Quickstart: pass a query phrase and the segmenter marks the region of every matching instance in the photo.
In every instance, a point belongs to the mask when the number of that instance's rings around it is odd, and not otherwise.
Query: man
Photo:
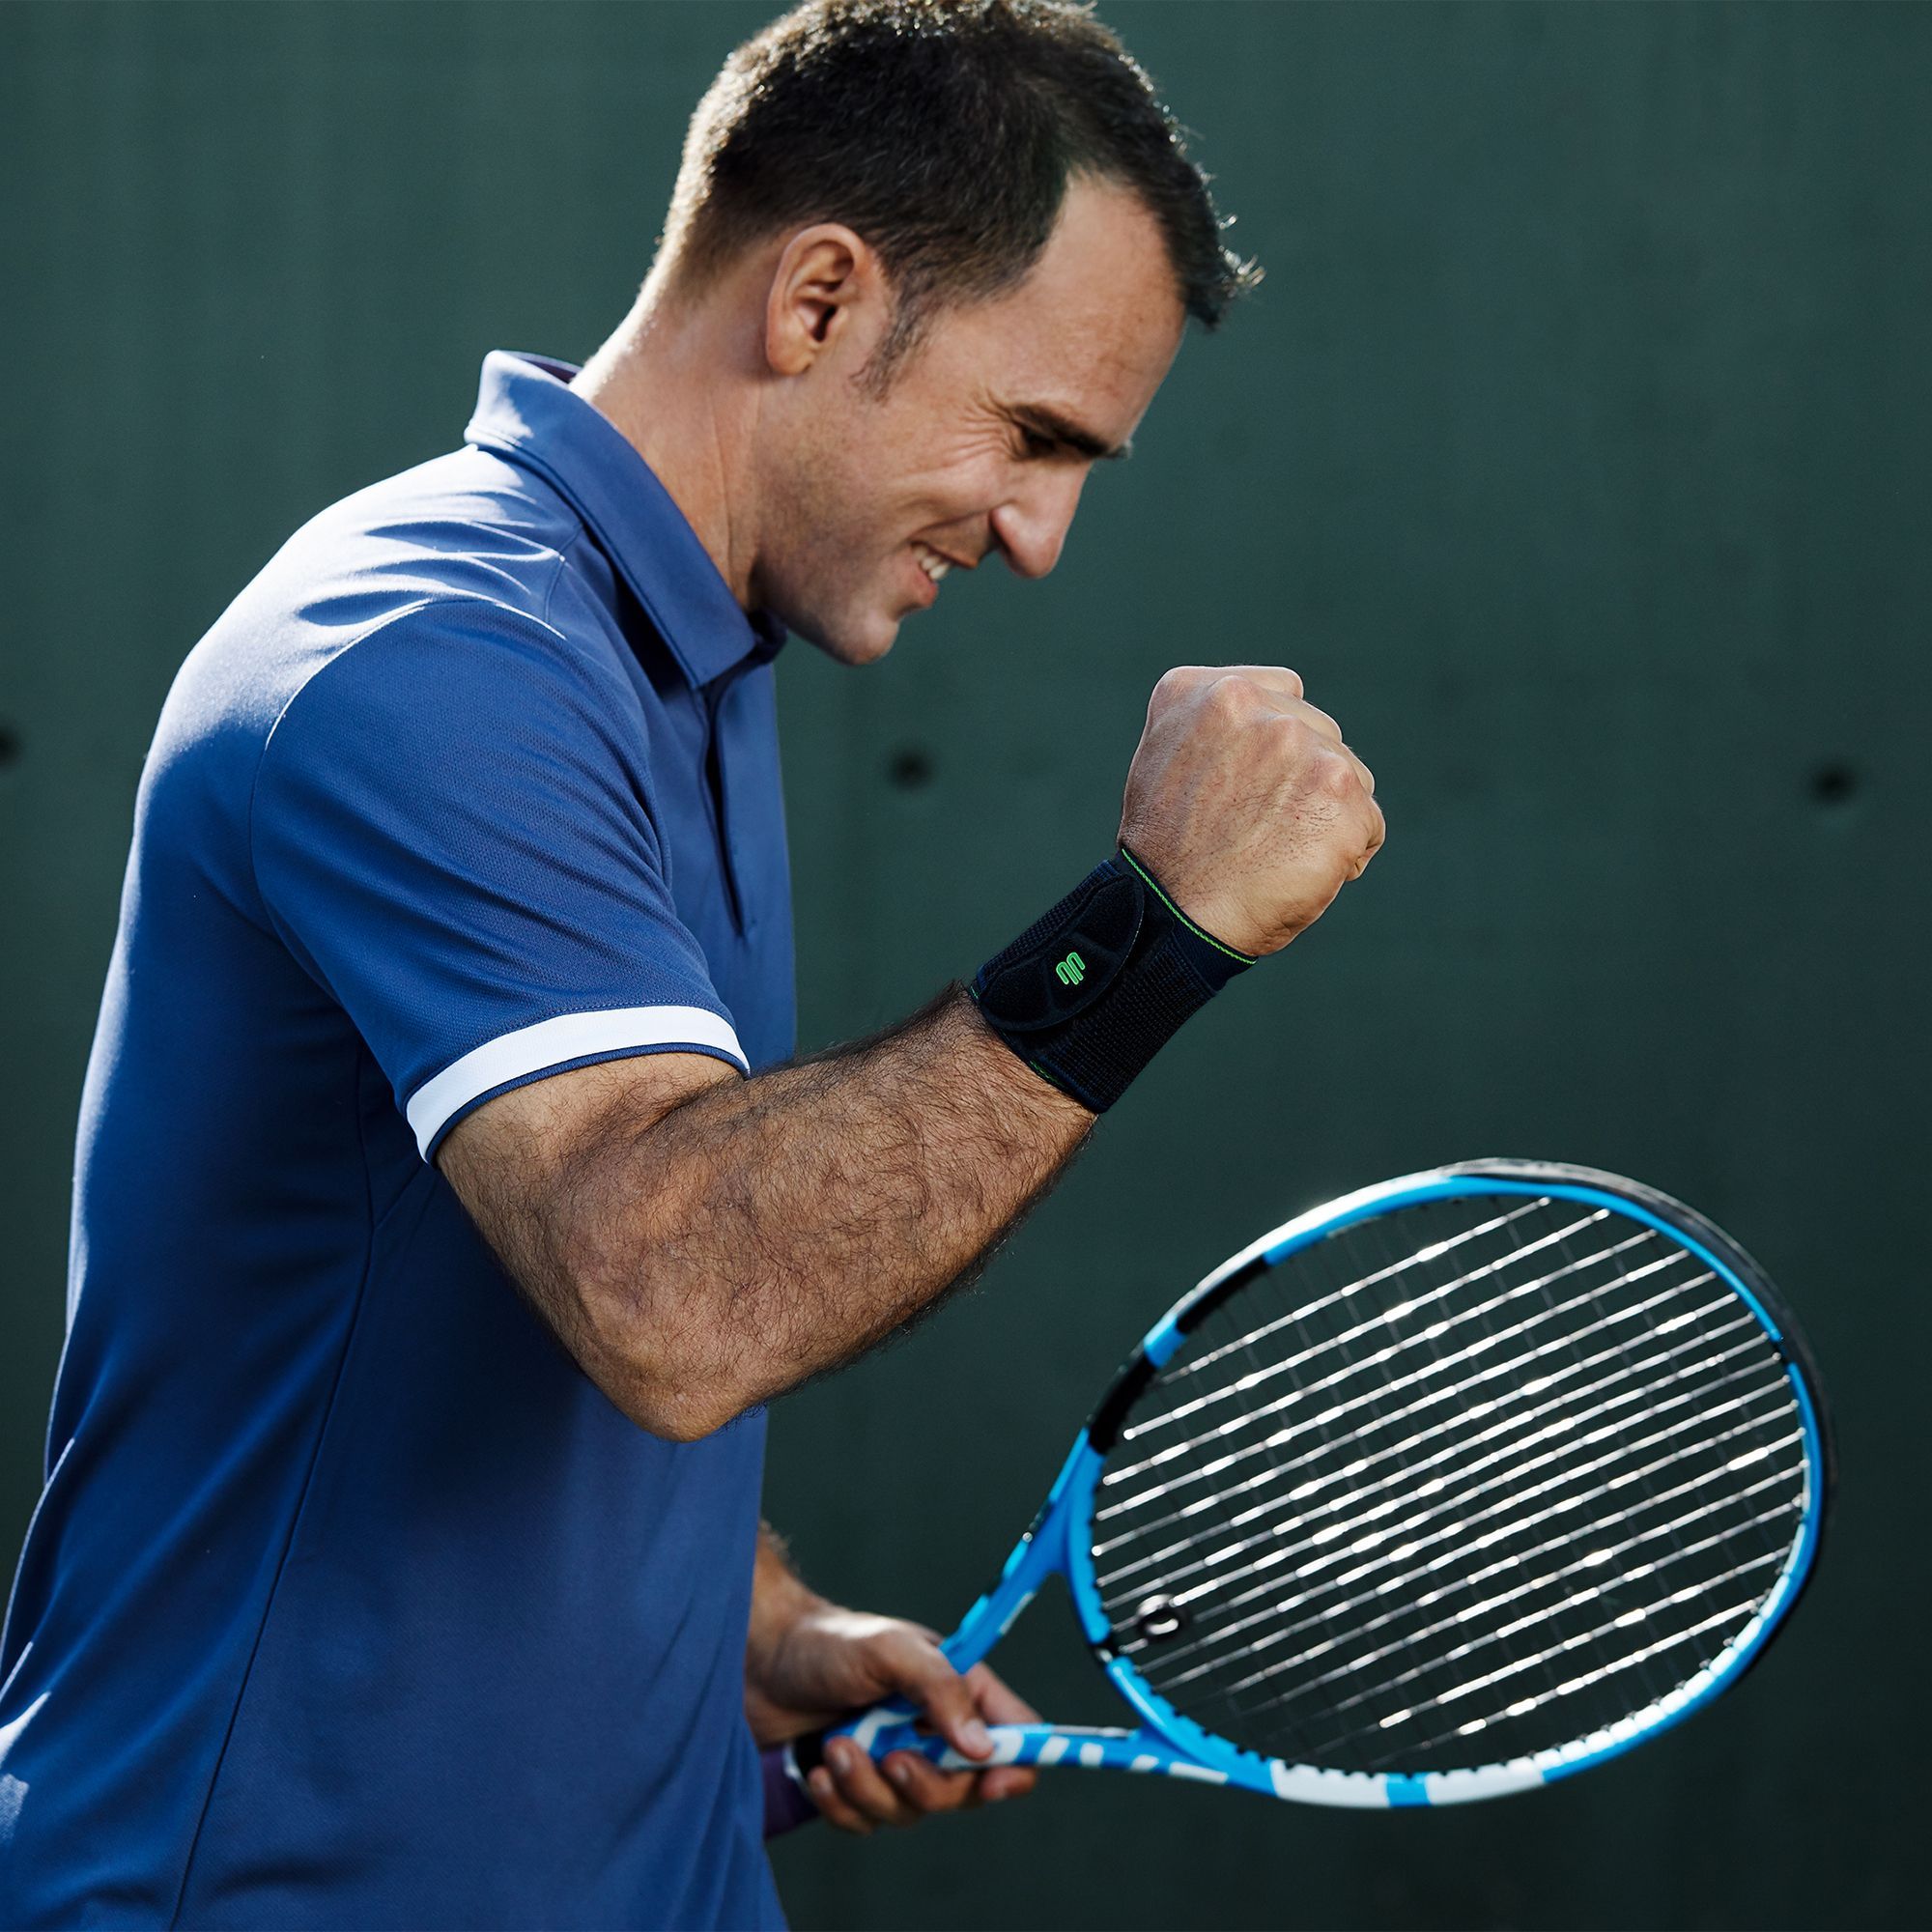
[[[758,1749],[887,1693],[910,1695],[969,1757],[1025,1706],[982,1667],[959,1679],[926,1632],[816,1599],[757,1522],[763,1403],[898,1328],[966,1273],[1046,1186],[1157,1045],[1239,967],[1289,943],[1368,862],[1383,833],[1369,776],[1286,669],[1179,670],[1162,679],[1127,780],[1122,851],[978,976],[878,1039],[792,1065],[790,924],[769,667],[786,627],[851,665],[878,659],[949,573],[997,555],[1027,577],[1052,569],[1092,462],[1125,451],[1193,313],[1211,325],[1243,279],[1172,125],[1116,42],[1085,14],[1039,0],[820,0],[739,50],[696,113],[660,255],[631,315],[584,369],[495,355],[464,449],[346,499],[297,534],[190,656],[167,703],[144,781],[117,945],[82,1109],[67,1357],[54,1402],[47,1491],[24,1552],[0,1660],[0,1921],[217,1925],[750,1924],[779,1917],[761,1847]],[[1018,1769],[943,1775],[906,1753],[878,1767],[836,1747],[812,1792],[829,1818],[856,1832],[1026,1788]]]

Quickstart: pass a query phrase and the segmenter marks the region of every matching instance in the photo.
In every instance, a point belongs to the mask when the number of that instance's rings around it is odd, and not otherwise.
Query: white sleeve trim
[[[722,1055],[749,1072],[748,1063],[731,1024],[709,1009],[686,1006],[656,1006],[566,1014],[504,1035],[468,1053],[422,1085],[407,1103],[406,1115],[425,1161],[441,1130],[457,1113],[487,1094],[536,1073],[599,1055],[614,1055],[633,1050],[685,1047]]]

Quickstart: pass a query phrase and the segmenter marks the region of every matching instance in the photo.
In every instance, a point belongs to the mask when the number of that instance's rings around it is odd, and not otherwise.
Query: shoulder
[[[351,795],[487,808],[492,799],[574,796],[588,810],[611,790],[642,788],[644,739],[635,689],[600,639],[566,632],[542,618],[485,598],[443,594],[395,611],[311,666],[268,726],[259,749],[256,814],[278,799]]]
[[[176,680],[168,724],[190,733],[226,727],[262,737],[322,671],[355,656],[357,676],[372,672],[396,644],[442,633],[450,649],[510,635],[554,637],[561,659],[591,674],[611,656],[601,626],[586,620],[582,599],[557,594],[584,533],[578,517],[544,483],[483,450],[464,449],[381,481],[331,505],[294,532],[198,643]],[[573,635],[566,640],[551,619],[564,615]],[[389,640],[380,651],[362,648],[379,637]]]
[[[263,754],[285,758],[313,738],[416,718],[424,743],[512,715],[529,724],[573,715],[591,730],[626,709],[632,689],[614,618],[582,591],[573,560],[588,538],[577,514],[541,481],[488,452],[471,447],[405,472],[339,501],[297,533],[197,649],[217,686],[248,691]]]

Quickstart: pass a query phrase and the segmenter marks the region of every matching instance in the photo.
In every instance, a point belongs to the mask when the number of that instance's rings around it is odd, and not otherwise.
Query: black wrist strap
[[[1236,975],[1256,963],[1188,921],[1135,857],[1122,847],[1016,940],[980,968],[969,989],[988,1026],[1034,1069],[1096,1114],[1110,1107],[1172,1035]]]

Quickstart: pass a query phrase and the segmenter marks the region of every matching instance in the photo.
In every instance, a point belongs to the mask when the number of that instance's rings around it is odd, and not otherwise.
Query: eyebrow
[[[1048,438],[1086,459],[1097,461],[1124,461],[1132,454],[1131,440],[1116,446],[1046,405],[1021,404],[1012,407],[1009,412],[1014,421],[1041,436]]]

